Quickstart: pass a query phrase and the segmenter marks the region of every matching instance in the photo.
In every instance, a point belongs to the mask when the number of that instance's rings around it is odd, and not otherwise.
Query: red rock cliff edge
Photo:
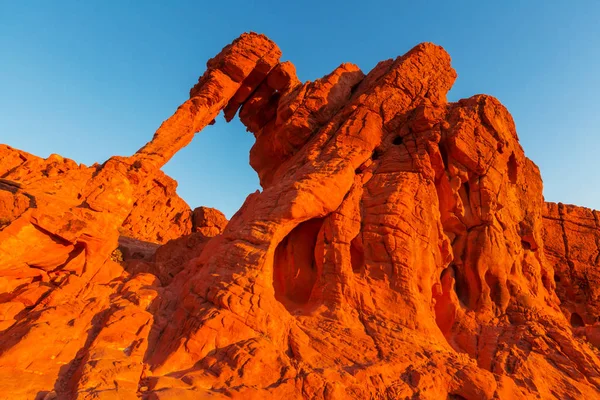
[[[316,82],[301,83],[274,43],[262,35],[244,34],[207,63],[207,70],[174,115],[162,124],[151,141],[131,157],[116,157],[88,169],[56,156],[41,161],[5,147],[0,168],[0,335],[0,398],[75,399],[196,399],[200,398],[291,399],[452,399],[600,398],[598,275],[600,237],[599,212],[577,207],[543,202],[540,170],[523,154],[511,115],[496,99],[481,94],[452,104],[445,99],[456,77],[448,55],[441,47],[424,42],[397,59],[383,61],[366,75],[352,64],[344,64]],[[159,169],[222,111],[228,121],[236,115],[257,138],[249,158],[264,190],[251,194],[229,223],[219,213],[205,209],[191,213],[174,192],[176,184]],[[135,257],[114,257],[120,233],[165,245],[152,254]],[[147,214],[153,206],[165,211]]]

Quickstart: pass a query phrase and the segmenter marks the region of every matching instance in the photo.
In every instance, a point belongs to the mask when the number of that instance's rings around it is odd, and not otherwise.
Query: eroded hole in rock
[[[445,167],[448,168],[449,162],[448,157],[448,153],[444,145],[440,144],[439,149],[441,157]]]
[[[538,246],[535,239],[534,232],[532,226],[533,224],[528,221],[524,220],[519,223],[519,234],[521,237],[521,243],[524,250],[530,250],[534,251],[538,249]]]
[[[362,245],[362,241],[359,235],[351,241],[350,248],[351,265],[354,272],[357,273],[363,270],[364,264],[364,250]]]
[[[403,138],[400,136],[396,136],[393,140],[392,144],[393,143],[395,145],[399,145],[403,144]]]
[[[463,187],[468,198],[470,194],[470,185],[468,181],[465,181],[462,186]]]
[[[459,190],[459,194],[463,203],[466,207],[470,205],[470,195],[471,197],[470,190],[470,185],[468,181],[464,181],[466,182],[463,182]]]
[[[282,303],[289,311],[295,310],[308,303],[318,275],[315,251],[320,230],[324,220],[320,218],[307,221],[297,226],[280,242],[275,251],[273,270],[273,280],[276,299]]]
[[[495,276],[488,270],[485,275],[485,280],[490,290],[490,299],[496,304],[500,304],[501,300],[501,292],[500,283],[497,277]]]
[[[575,328],[585,326],[585,324],[581,316],[577,313],[572,313],[570,319],[571,326]]]
[[[505,144],[501,142],[498,142],[497,145],[497,151],[501,154],[505,153],[504,152],[504,148]]]
[[[382,154],[382,150],[378,148],[376,148],[373,152],[371,158],[374,161],[378,160]]]
[[[362,80],[359,81],[351,87],[350,94],[350,96],[354,95],[362,82]]]
[[[514,153],[512,153],[509,158],[508,163],[508,173],[509,181],[513,184],[517,184],[518,167],[516,159]]]
[[[454,289],[459,300],[465,305],[469,305],[469,292],[468,285],[464,276],[459,270],[455,264],[451,264],[449,268],[452,268],[453,274],[454,272],[455,282]]]
[[[549,291],[554,290],[552,283],[552,279],[549,276],[548,271],[543,269],[542,272],[542,278],[541,276],[543,286]]]
[[[456,282],[454,277],[452,268],[448,267],[443,270],[440,276],[440,282],[439,287],[437,284],[432,287],[432,294],[435,301],[435,313],[436,323],[441,332],[446,336],[450,334],[455,320],[455,312],[456,308],[449,293],[451,285]]]

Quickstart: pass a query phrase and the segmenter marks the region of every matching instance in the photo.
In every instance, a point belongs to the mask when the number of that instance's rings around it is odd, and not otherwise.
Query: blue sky
[[[450,54],[459,76],[449,96],[450,101],[480,93],[495,95],[513,114],[525,153],[541,168],[546,200],[577,204],[600,209],[600,1],[443,1],[435,2],[396,1],[372,3],[360,1],[238,1],[216,2],[190,1],[0,1],[0,141],[43,157],[54,152],[87,164],[103,161],[112,155],[130,155],[150,139],[159,125],[187,98],[188,91],[205,69],[206,61],[242,32],[250,30],[268,34],[283,50],[283,59],[293,61],[302,80],[313,80],[326,74],[343,62],[353,62],[367,73],[378,61],[403,54],[419,42],[430,41],[443,46]],[[164,168],[179,184],[178,192],[193,207],[204,205],[218,208],[231,217],[248,194],[258,189],[258,179],[248,163],[248,153],[254,139],[237,121],[227,124],[219,117],[217,124],[204,130]]]

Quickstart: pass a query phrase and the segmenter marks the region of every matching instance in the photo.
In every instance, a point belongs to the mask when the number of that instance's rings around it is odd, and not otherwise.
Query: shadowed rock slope
[[[600,228],[598,211],[544,202],[539,168],[523,154],[511,115],[496,99],[481,94],[452,104],[445,99],[456,77],[448,55],[441,47],[424,42],[397,59],[382,61],[366,75],[352,64],[343,64],[318,81],[300,83],[290,62],[280,62],[281,51],[267,37],[251,33],[243,35],[207,63],[207,70],[172,117],[163,123],[150,142],[131,157],[117,157],[88,168],[56,156],[43,160],[3,146],[0,178],[0,398],[75,399],[331,399],[591,399],[600,397],[600,359],[599,290]],[[228,121],[237,115],[256,139],[249,158],[260,179],[262,191],[251,194],[229,222],[214,209],[191,210],[175,193],[175,183],[159,169],[222,111]],[[131,240],[165,243],[160,247]]]

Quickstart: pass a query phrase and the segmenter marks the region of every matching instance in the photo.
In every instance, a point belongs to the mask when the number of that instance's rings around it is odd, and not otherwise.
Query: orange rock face
[[[544,240],[546,257],[554,270],[554,279],[556,283],[556,292],[561,301],[560,305],[561,309],[570,322],[576,335],[586,340],[600,348],[600,212],[570,205],[547,203],[543,213],[544,223]]]
[[[89,167],[77,164],[72,160],[53,155],[45,160],[25,152],[14,149],[5,145],[0,145],[0,156],[3,160],[0,166],[0,215],[0,225],[6,225],[31,207],[36,208],[36,196],[49,197],[50,201],[75,202],[81,200],[82,189],[95,173],[103,167],[96,165]],[[121,226],[121,234],[146,241],[162,243],[192,232],[192,212],[189,207],[176,193],[177,183],[160,171],[156,171],[150,180],[145,182],[145,186],[137,188],[137,193],[131,211]]]
[[[104,164],[87,168],[53,155],[45,161],[3,146],[0,175],[0,392],[7,398],[70,399],[187,399],[212,398],[279,399],[455,399],[600,398],[600,337],[597,298],[600,228],[597,211],[543,202],[540,171],[523,153],[510,113],[494,98],[481,95],[449,104],[445,98],[456,77],[448,54],[439,46],[423,43],[397,59],[382,62],[366,75],[352,64],[344,64],[322,79],[301,84],[291,63],[281,61],[278,47],[262,35],[244,34],[212,59],[187,100],[158,130],[151,141],[131,157],[113,157]],[[249,157],[264,190],[251,194],[229,222],[216,210],[201,208],[191,211],[175,193],[175,183],[159,169],[223,110],[228,121],[236,114],[257,139]]]

